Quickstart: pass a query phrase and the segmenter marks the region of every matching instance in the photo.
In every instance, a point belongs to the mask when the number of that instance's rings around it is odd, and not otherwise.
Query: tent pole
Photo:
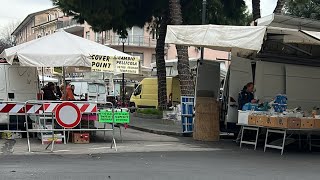
[[[43,89],[45,85],[44,78],[44,67],[42,67],[42,87]],[[45,100],[43,98],[44,96],[42,94],[41,99],[41,100]]]
[[[64,101],[68,100],[65,98],[67,98],[66,93],[67,86],[66,88],[67,85],[66,80],[66,73],[64,65],[62,68],[63,74],[63,83],[64,87],[63,92],[63,96],[62,96]]]
[[[44,78],[44,67],[41,68],[42,74],[42,89],[45,85]]]

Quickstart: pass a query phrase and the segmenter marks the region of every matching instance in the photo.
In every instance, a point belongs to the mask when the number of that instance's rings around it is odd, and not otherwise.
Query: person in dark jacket
[[[241,91],[240,91],[238,99],[238,110],[242,110],[243,106],[247,103],[257,103],[257,100],[254,99],[254,93],[253,95],[254,89],[254,84],[252,82],[248,82],[250,83],[247,83]]]
[[[74,96],[78,96],[78,95],[74,93],[75,90],[75,86],[73,85],[71,85],[71,89]]]
[[[57,98],[54,92],[55,88],[55,87],[54,83],[50,82],[42,89],[44,93],[43,96],[43,100],[57,100]]]

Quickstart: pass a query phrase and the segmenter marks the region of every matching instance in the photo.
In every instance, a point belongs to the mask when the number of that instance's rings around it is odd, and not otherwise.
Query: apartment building
[[[156,58],[155,54],[156,40],[156,34],[150,32],[146,26],[142,28],[138,27],[133,27],[128,30],[128,37],[125,39],[121,39],[120,36],[112,31],[94,32],[88,23],[80,24],[71,17],[64,14],[61,9],[56,7],[30,14],[29,14],[15,30],[12,34],[16,39],[16,43],[19,44],[51,34],[60,29],[63,29],[68,32],[79,36],[108,46],[121,51],[124,49],[125,52],[134,56],[140,56],[141,61],[141,65],[149,67],[151,63],[155,62]],[[205,59],[228,59],[228,53],[206,49],[205,54]],[[165,59],[169,60],[178,58],[177,57],[176,49],[174,45],[167,45],[165,51]],[[189,58],[200,58],[200,52],[198,48],[193,47],[189,47]],[[51,77],[54,71],[53,68],[44,68],[44,75]],[[40,68],[38,73],[42,73],[41,68]],[[70,72],[75,70],[70,68]]]

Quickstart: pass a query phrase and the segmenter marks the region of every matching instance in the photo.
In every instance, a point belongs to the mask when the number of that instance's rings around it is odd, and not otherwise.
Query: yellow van
[[[158,108],[158,85],[157,78],[144,78],[136,88],[131,96],[130,101],[130,107],[133,108]],[[180,98],[181,94],[179,80],[177,77],[167,77],[166,82],[167,80],[167,96],[168,102],[174,105],[180,103]]]

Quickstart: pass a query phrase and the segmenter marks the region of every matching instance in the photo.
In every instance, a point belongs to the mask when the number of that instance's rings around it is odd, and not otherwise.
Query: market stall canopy
[[[21,66],[46,67],[63,67],[74,66],[91,67],[91,55],[107,56],[111,56],[132,57],[129,55],[124,53],[103,45],[83,38],[66,32],[62,30],[57,32],[50,35],[45,36],[41,38],[37,39],[6,49],[1,53],[0,57],[5,58],[9,64],[13,64],[17,59]]]
[[[169,44],[183,45],[190,46],[205,47],[217,50],[221,50],[230,52],[234,52],[244,54],[248,54],[260,51],[262,45],[266,30],[266,26],[236,26],[214,25],[169,25],[167,28],[167,33],[165,42]]]

